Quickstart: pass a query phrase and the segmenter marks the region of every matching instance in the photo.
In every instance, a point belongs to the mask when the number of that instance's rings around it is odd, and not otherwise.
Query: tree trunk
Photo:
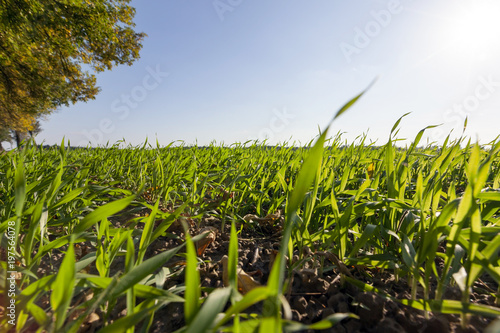
[[[14,130],[14,134],[16,142],[18,148],[22,148],[22,143],[25,137],[25,135],[21,132],[16,130],[15,132]]]
[[[28,134],[30,141],[33,146],[36,146],[35,135],[38,134],[34,131],[28,131]]]

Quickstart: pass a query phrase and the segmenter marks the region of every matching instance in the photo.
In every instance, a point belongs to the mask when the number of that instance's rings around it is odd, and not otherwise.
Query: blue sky
[[[366,87],[378,76],[377,82],[356,105],[333,124],[331,134],[340,131],[349,143],[365,132],[369,141],[386,142],[393,124],[403,113],[412,112],[400,124],[399,138],[413,139],[419,130],[429,125],[444,124],[430,131],[423,139],[440,143],[452,129],[455,137],[461,134],[464,120],[468,118],[467,135],[485,144],[500,134],[500,42],[498,38],[500,6],[495,0],[346,1],[322,0],[308,1],[260,0],[154,1],[135,1],[137,30],[147,33],[140,59],[131,66],[122,66],[98,75],[98,84],[102,90],[95,100],[63,108],[42,123],[43,131],[37,137],[37,142],[60,143],[64,136],[73,145],[102,145],[122,140],[137,146],[147,139],[165,145],[176,140],[205,145],[213,141],[226,144],[267,138],[269,143],[284,142],[307,143],[325,126],[339,107]]]

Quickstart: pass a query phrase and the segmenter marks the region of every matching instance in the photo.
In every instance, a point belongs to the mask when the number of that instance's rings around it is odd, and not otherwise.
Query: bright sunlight
[[[489,0],[468,1],[457,4],[454,11],[450,13],[449,17],[444,18],[443,23],[442,31],[449,43],[444,45],[465,61],[481,61],[491,57],[494,52],[500,48],[500,44],[496,35],[500,29],[500,20],[497,19],[500,12],[500,2]]]

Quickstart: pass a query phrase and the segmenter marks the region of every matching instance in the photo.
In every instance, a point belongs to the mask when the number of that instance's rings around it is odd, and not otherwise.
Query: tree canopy
[[[129,0],[0,0],[0,128],[13,130],[30,131],[39,117],[52,112],[62,105],[93,99],[99,91],[96,82],[95,73],[110,69],[119,64],[132,64],[138,57],[145,34],[134,31],[134,21],[135,9],[128,5]]]

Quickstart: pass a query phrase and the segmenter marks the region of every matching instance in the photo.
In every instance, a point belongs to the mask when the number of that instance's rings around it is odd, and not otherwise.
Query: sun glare
[[[457,4],[454,11],[449,13],[444,21],[443,31],[445,40],[454,49],[468,56],[474,56],[475,60],[480,60],[485,57],[492,56],[495,52],[500,50],[500,41],[497,36],[500,30],[500,20],[498,19],[500,14],[500,1],[486,0],[470,0]]]

